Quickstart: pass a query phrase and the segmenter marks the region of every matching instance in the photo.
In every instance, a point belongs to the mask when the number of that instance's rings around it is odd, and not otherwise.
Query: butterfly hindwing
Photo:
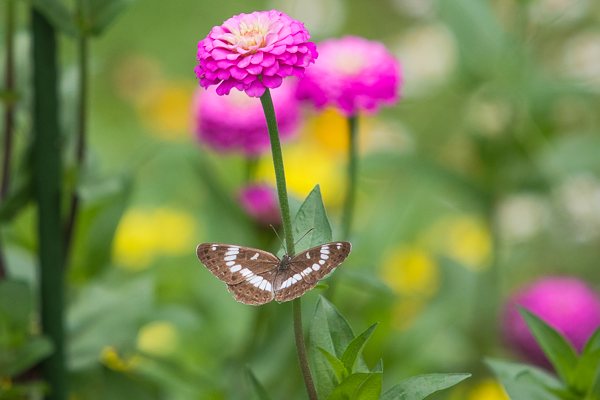
[[[257,280],[256,276],[260,276],[264,273],[278,268],[279,260],[274,254],[258,249],[235,245],[211,243],[202,243],[197,248],[197,255],[199,259],[216,277],[229,285],[234,285],[244,282],[249,282],[253,279]]]
[[[351,244],[348,242],[331,242],[311,248],[294,256],[289,262],[287,269],[279,270],[274,280],[275,300],[279,302],[289,301],[301,296],[316,285],[318,281],[327,275],[343,262],[349,254],[351,250]]]
[[[273,301],[274,295],[272,284],[277,272],[276,268],[258,275],[256,275],[252,279],[246,280],[234,285],[228,285],[228,290],[234,297],[236,301],[246,304],[253,305],[260,305]]]

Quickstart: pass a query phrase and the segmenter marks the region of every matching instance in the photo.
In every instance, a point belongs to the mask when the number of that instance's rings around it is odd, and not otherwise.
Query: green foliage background
[[[399,0],[343,0],[327,2],[314,40],[351,33],[382,41],[401,56],[401,62],[418,66],[405,72],[405,97],[397,106],[383,111],[374,123],[361,124],[361,136],[375,135],[370,128],[384,126],[385,139],[362,157],[352,255],[336,274],[335,306],[348,319],[356,334],[379,322],[359,361],[374,372],[381,358],[385,368],[384,391],[411,375],[437,372],[473,372],[474,379],[437,398],[468,398],[469,387],[490,375],[483,357],[515,358],[501,341],[499,311],[507,295],[537,276],[563,274],[578,276],[598,288],[600,245],[600,79],[598,50],[600,5],[592,1],[572,1],[552,10],[550,0],[436,0],[420,14],[398,6]],[[70,154],[65,160],[65,188],[77,187],[84,201],[68,275],[68,361],[73,399],[247,399],[254,393],[251,382],[260,381],[272,398],[301,398],[304,394],[296,361],[289,305],[269,304],[258,309],[235,303],[222,285],[197,262],[192,242],[187,252],[154,256],[143,269],[132,271],[117,264],[112,256],[114,233],[126,210],[168,207],[191,216],[196,241],[230,242],[278,250],[277,240],[253,223],[240,209],[234,197],[246,174],[242,157],[217,155],[196,146],[191,131],[173,141],[160,136],[151,112],[139,110],[122,91],[145,91],[146,75],[158,70],[164,84],[193,89],[196,44],[212,27],[234,14],[275,7],[308,14],[321,3],[242,1],[140,0],[92,3],[87,20],[93,37],[90,43],[89,151],[85,169],[76,172]],[[37,335],[36,213],[27,196],[30,131],[30,65],[27,2],[17,2],[17,128],[12,195],[1,207],[2,234],[11,280],[0,285],[0,376],[18,376],[26,367],[5,360],[38,360],[52,351],[51,343]],[[486,268],[475,270],[436,248],[429,250],[441,278],[413,315],[398,313],[398,305],[411,300],[411,295],[397,292],[381,273],[389,253],[416,243],[438,220],[464,214],[480,220],[491,237],[492,255]],[[71,35],[78,27],[49,2],[40,2],[63,33],[60,38],[63,145],[71,146],[75,135],[76,44]],[[150,354],[139,348],[140,330],[159,320],[177,329],[176,346],[166,354]],[[525,219],[542,209],[532,234],[512,236],[505,212],[511,199],[532,199],[536,207],[525,209]],[[305,296],[304,321],[319,321],[320,288]],[[406,51],[416,31],[432,26],[444,39],[420,42],[423,47]],[[452,64],[442,75],[410,75],[444,60],[435,56],[450,51]],[[339,210],[327,204],[334,235],[339,231]],[[141,68],[123,74],[124,65],[138,62]],[[18,379],[5,398],[18,398]],[[3,93],[2,102],[11,101],[10,93]],[[338,179],[345,179],[341,162]],[[294,199],[295,211],[303,199]],[[323,348],[333,354],[339,349]]]

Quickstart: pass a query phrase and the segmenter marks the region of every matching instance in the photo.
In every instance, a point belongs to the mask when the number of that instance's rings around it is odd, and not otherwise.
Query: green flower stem
[[[33,177],[34,195],[38,210],[38,231],[40,278],[40,308],[42,333],[50,339],[54,346],[54,351],[42,364],[43,379],[51,386],[46,396],[46,400],[67,400],[67,384],[65,372],[64,329],[63,321],[64,281],[63,238],[61,232],[61,142],[58,117],[57,50],[55,31],[45,16],[34,9],[32,13],[33,87],[34,98],[33,107]]]
[[[342,221],[342,235],[345,241],[350,238],[355,204],[357,178],[358,162],[358,117],[356,114],[348,117],[348,136],[349,140],[348,155],[347,178],[347,182],[346,195],[343,208]]]
[[[270,139],[275,174],[283,227],[287,250],[288,255],[292,256],[295,252],[290,213],[289,202],[287,193],[283,160],[276,118],[272,100],[269,89],[266,89],[265,93],[261,96],[261,102],[267,123]],[[317,400],[317,395],[308,362],[302,325],[301,304],[301,298],[297,298],[292,302],[295,339],[298,357],[307,392],[310,400]]]
[[[3,201],[7,196],[10,184],[14,129],[15,104],[14,95],[15,90],[14,61],[14,48],[15,14],[14,0],[7,0],[5,19],[6,24],[5,39],[5,50],[6,54],[5,59],[4,89],[9,97],[5,102],[4,117],[3,156],[2,163],[2,176],[0,186],[0,199]],[[3,245],[0,239],[0,280],[2,280],[7,276],[7,271]]]
[[[89,54],[88,47],[88,43],[89,39],[86,31],[81,27],[78,39],[78,73],[79,77],[78,88],[77,123],[77,130],[75,154],[75,159],[76,171],[78,171],[78,177],[81,176],[82,167],[85,159],[87,131],[87,104],[89,80],[88,75]],[[64,235],[65,259],[68,260],[71,250],[78,212],[80,207],[80,198],[77,190],[78,182],[76,182],[71,194],[70,205],[64,230]],[[78,4],[80,14],[82,14],[82,5],[80,0]]]
[[[272,100],[269,89],[266,89],[265,93],[260,98],[267,123],[270,139],[278,196],[280,206],[283,229],[286,246],[287,254],[291,256],[295,255],[295,246],[293,236],[288,196],[287,191],[282,153],[277,124],[276,117]]]

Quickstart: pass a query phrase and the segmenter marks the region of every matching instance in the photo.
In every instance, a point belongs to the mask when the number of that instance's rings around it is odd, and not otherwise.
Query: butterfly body
[[[294,256],[285,255],[280,259],[274,254],[258,249],[235,245],[214,243],[202,243],[197,248],[197,255],[200,261],[219,279],[225,282],[236,300],[245,304],[258,305],[264,304],[273,300],[280,302],[288,301],[299,297],[315,286],[319,280],[326,276],[342,263],[351,251],[351,244],[347,242],[331,242],[308,249]]]

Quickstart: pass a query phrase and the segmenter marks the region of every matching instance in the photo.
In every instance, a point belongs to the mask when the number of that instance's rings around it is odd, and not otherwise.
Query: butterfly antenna
[[[287,254],[287,249],[285,245],[280,236],[279,236],[277,231],[272,224],[269,224],[269,225],[274,232],[277,237],[279,240],[281,244],[282,248],[284,248],[286,251]]]
[[[308,230],[299,240],[295,242],[295,246],[296,245],[313,230],[315,229],[313,228],[312,228]]]

